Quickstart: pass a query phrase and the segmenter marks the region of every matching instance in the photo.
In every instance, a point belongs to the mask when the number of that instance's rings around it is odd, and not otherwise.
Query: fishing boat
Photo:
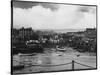
[[[58,51],[62,51],[62,52],[66,51],[66,48],[62,47],[56,46],[56,48]]]

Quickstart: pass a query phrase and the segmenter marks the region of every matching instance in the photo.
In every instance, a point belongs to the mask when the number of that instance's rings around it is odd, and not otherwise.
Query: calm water
[[[18,71],[13,72],[15,73],[22,73],[35,72],[39,72],[52,71],[67,70],[71,70],[72,68],[72,63],[69,62],[72,62],[72,60],[75,60],[76,62],[84,64],[92,67],[96,68],[96,56],[90,56],[89,53],[80,53],[76,51],[71,48],[67,48],[66,47],[67,51],[63,53],[64,52],[54,52],[46,54],[39,54],[35,56],[23,56],[18,59],[19,58],[15,58],[23,62],[25,63],[23,64],[27,64],[26,65],[31,63],[31,65],[43,65],[41,66],[29,66],[29,65],[24,68],[25,69]],[[90,67],[83,66],[78,64],[74,64],[74,68],[77,69],[86,69]],[[78,58],[77,55],[80,55]],[[66,65],[61,65],[61,64],[65,64]],[[71,64],[66,64],[69,63],[70,63]],[[24,62],[27,61],[26,63]]]

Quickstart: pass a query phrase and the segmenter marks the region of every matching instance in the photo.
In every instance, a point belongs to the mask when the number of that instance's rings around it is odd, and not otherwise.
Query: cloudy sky
[[[13,27],[15,28],[19,28],[23,27],[27,28],[28,27],[32,27],[34,29],[75,29],[90,28],[90,27],[92,28],[96,27],[96,6],[86,6],[72,5],[56,4],[49,3],[45,3],[33,2],[34,3],[28,2],[29,3],[25,2],[13,2]]]

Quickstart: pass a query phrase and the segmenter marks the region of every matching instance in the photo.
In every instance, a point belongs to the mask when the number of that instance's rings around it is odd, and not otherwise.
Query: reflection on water
[[[24,69],[20,70],[17,70],[13,72],[16,73],[22,73],[37,72],[52,71],[67,70],[71,70],[72,68],[72,63],[69,62],[73,62],[71,61],[74,60],[77,62],[87,65],[91,66],[95,68],[96,66],[96,56],[90,56],[85,53],[80,53],[76,51],[71,50],[73,49],[68,48],[66,52],[54,52],[46,54],[42,54],[30,55],[14,55],[13,58],[15,60],[17,60],[13,62],[13,66],[19,65],[23,64],[25,66]],[[86,69],[89,67],[82,66],[77,64],[76,63],[74,68],[77,69]],[[61,65],[59,64],[67,64],[65,63],[69,63],[71,64],[65,65]],[[78,56],[77,58],[77,54],[80,54],[79,58]],[[60,66],[51,66],[53,65],[60,65]]]

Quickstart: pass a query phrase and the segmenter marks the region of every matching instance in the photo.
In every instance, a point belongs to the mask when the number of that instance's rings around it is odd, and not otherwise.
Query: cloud
[[[32,27],[34,29],[61,29],[76,28],[76,29],[78,28],[93,27],[97,24],[96,23],[95,14],[90,13],[88,10],[84,10],[83,12],[83,10],[84,9],[79,6],[69,5],[58,4],[57,6],[57,4],[53,5],[55,4],[51,5],[45,4],[44,6],[43,4],[41,5],[32,6],[32,7],[27,9],[19,8],[15,8],[14,6],[13,15],[14,27],[17,28],[19,28],[23,26],[24,27]],[[54,9],[56,11],[54,11],[50,9]],[[81,10],[79,9],[83,9]],[[50,7],[52,8],[49,8]]]
[[[13,1],[13,6],[16,8],[20,8],[25,9],[32,8],[34,6],[38,5],[38,3],[33,2],[35,3],[29,2],[25,2]]]
[[[96,12],[96,7],[91,6],[93,7],[89,6],[80,6],[78,10],[78,11],[86,13],[91,13],[95,14]]]
[[[34,6],[38,6],[39,5],[43,7],[43,8],[50,9],[53,11],[57,10],[58,8],[58,6],[54,4],[49,3],[45,3],[41,2],[43,3],[39,2],[15,2],[17,1],[13,2],[13,6],[16,8],[28,9],[34,7]]]

